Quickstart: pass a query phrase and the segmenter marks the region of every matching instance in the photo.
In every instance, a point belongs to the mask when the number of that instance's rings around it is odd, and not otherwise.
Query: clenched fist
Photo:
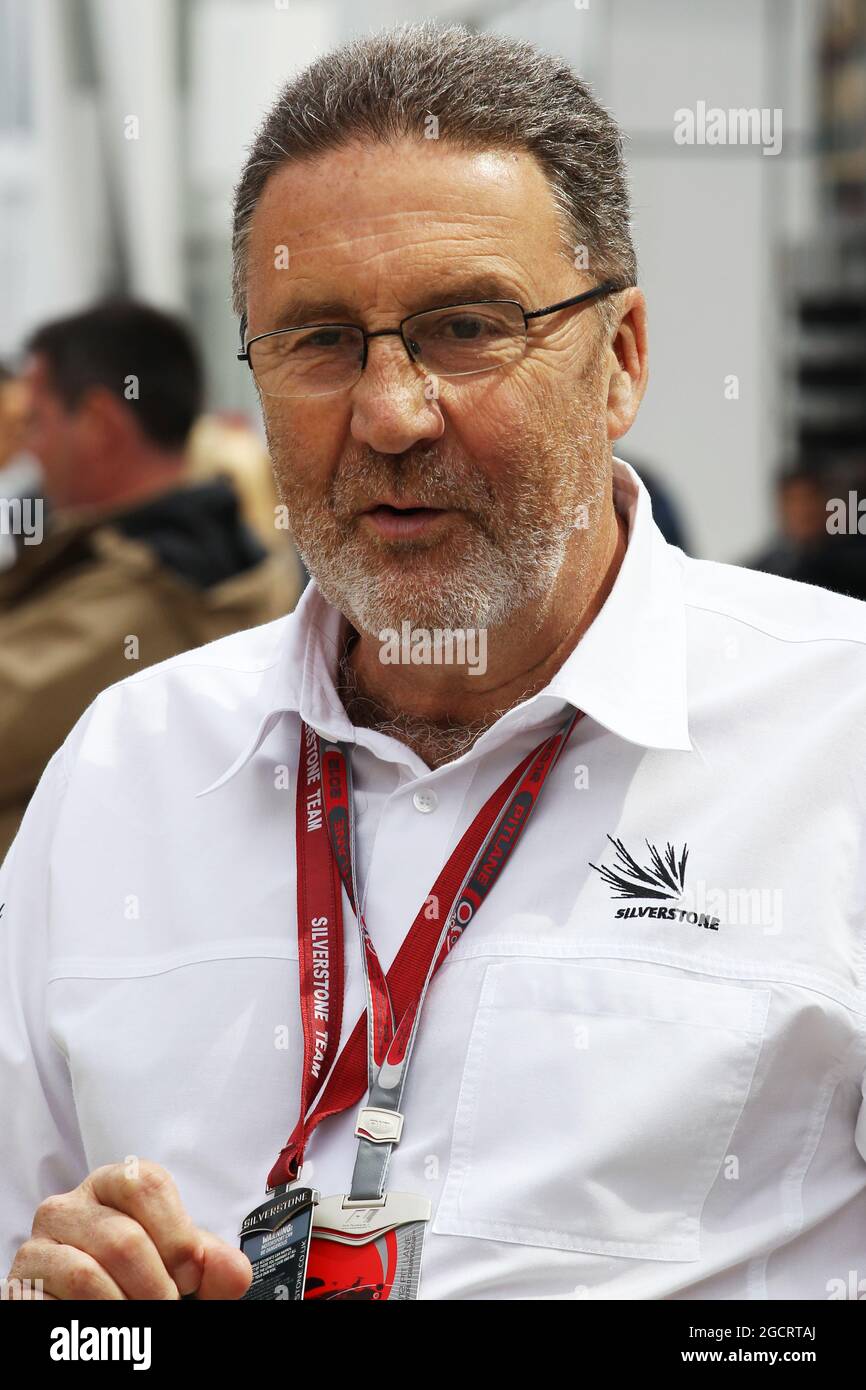
[[[171,1173],[157,1164],[140,1159],[135,1177],[129,1176],[126,1165],[120,1163],[98,1167],[73,1191],[48,1197],[36,1211],[30,1238],[18,1248],[8,1280],[42,1280],[44,1297],[60,1300],[173,1300],[194,1292],[199,1299],[239,1299],[253,1278],[250,1262],[239,1249],[193,1224],[182,1203]]]

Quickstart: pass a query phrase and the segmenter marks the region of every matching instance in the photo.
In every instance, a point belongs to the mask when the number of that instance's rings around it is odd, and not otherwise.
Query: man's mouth
[[[414,538],[425,535],[445,518],[452,515],[450,509],[402,504],[397,505],[379,502],[364,510],[361,515],[377,534],[386,539],[401,539]]]

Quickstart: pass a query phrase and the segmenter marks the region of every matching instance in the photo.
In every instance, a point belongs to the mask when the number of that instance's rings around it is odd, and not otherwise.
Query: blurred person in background
[[[30,337],[22,380],[29,394],[24,440],[41,464],[51,514],[41,544],[19,546],[17,562],[0,578],[0,858],[5,852],[48,758],[100,690],[134,671],[216,638],[282,616],[295,605],[300,578],[290,547],[269,554],[244,521],[232,483],[224,476],[191,482],[186,469],[187,439],[202,406],[202,370],[197,349],[186,328],[173,317],[140,303],[115,301],[45,325]]]
[[[857,526],[856,503],[853,508],[848,504],[851,492],[857,498],[866,498],[866,463],[857,459],[825,465],[820,459],[801,459],[782,466],[775,477],[779,535],[767,548],[744,562],[750,568],[824,588],[866,601],[866,533],[861,533]],[[843,510],[845,515],[841,528],[834,519]]]

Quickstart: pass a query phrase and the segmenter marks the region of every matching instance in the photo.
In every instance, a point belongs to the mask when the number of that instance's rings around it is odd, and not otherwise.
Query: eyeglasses
[[[526,350],[529,321],[617,292],[625,286],[608,281],[576,296],[536,310],[525,311],[519,302],[506,299],[454,304],[410,315],[395,328],[368,332],[355,324],[319,323],[271,331],[245,340],[246,316],[242,317],[238,360],[247,362],[262,394],[284,398],[321,396],[350,389],[360,378],[366,365],[369,339],[382,336],[400,336],[410,360],[430,375],[451,378],[490,372],[520,360]]]

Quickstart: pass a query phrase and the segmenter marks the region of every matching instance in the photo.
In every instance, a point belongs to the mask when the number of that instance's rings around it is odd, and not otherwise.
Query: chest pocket
[[[569,962],[521,959],[488,965],[462,1077],[448,1171],[432,1229],[437,1232],[568,1250],[647,1259],[688,1261],[698,1259],[702,1206],[728,1152],[728,1144],[750,1088],[762,1040],[770,997],[769,990]]]

